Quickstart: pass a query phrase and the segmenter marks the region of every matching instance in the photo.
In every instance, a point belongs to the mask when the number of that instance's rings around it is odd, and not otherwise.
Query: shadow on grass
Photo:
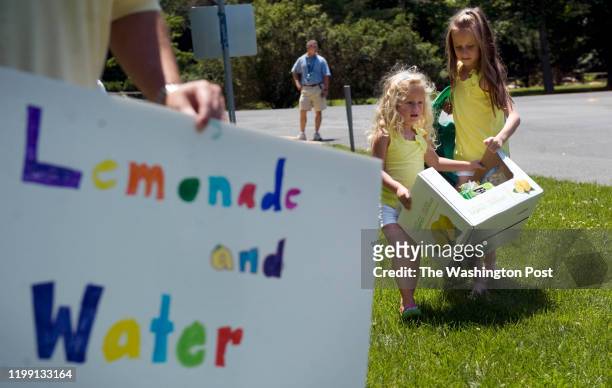
[[[468,323],[493,326],[498,326],[516,322],[534,315],[540,312],[555,308],[544,289],[572,289],[587,288],[594,289],[607,288],[612,278],[612,256],[610,252],[610,235],[607,229],[599,230],[566,230],[526,230],[513,242],[498,250],[498,258],[501,263],[506,262],[513,269],[530,267],[550,270],[550,276],[503,277],[499,279],[488,279],[489,292],[487,298],[481,297],[472,300],[469,296],[472,285],[471,279],[459,278],[447,278],[436,288],[444,290],[434,298],[421,301],[422,316],[419,322],[460,327]],[[452,263],[448,265],[466,268],[476,268],[479,264],[473,260],[465,260],[460,263]],[[424,279],[419,286],[426,288],[428,279]]]
[[[423,314],[416,322],[434,325],[444,325],[458,328],[470,323],[491,326],[502,326],[509,323],[513,323],[541,312],[554,308],[554,304],[543,290],[537,289],[493,289],[488,292],[486,297],[470,298],[470,290],[444,290],[441,296],[442,300],[432,304],[425,301],[420,305]]]

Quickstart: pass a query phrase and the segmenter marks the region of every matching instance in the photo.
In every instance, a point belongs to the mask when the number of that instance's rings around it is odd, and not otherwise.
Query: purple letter
[[[283,254],[285,239],[281,239],[278,243],[276,255],[275,253],[268,255],[264,262],[263,271],[266,277],[276,277],[280,278],[283,265]]]
[[[42,112],[41,108],[29,104],[27,118],[27,136],[23,174],[22,178],[24,182],[31,182],[46,185],[78,189],[82,173],[80,171],[50,164],[40,163],[37,160],[37,149],[41,116]]]

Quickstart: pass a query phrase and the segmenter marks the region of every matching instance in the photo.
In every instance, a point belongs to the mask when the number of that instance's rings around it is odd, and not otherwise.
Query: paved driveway
[[[515,101],[522,121],[521,125],[511,140],[511,156],[527,173],[585,182],[595,182],[612,186],[612,92],[594,92],[589,93],[563,94],[544,96],[516,97]],[[278,136],[295,136],[298,132],[298,109],[279,109],[277,110],[237,111],[237,121],[239,126],[262,131]],[[324,113],[321,133],[323,138],[331,142],[349,145],[348,129],[345,107],[330,107]],[[357,148],[367,148],[366,131],[370,128],[375,109],[373,105],[353,106],[355,141]],[[309,113],[307,133],[310,140],[313,132],[313,114]]]

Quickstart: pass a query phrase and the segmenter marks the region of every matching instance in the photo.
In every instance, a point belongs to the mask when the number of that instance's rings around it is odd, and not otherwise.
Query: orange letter
[[[161,201],[164,197],[164,176],[163,169],[157,165],[150,167],[146,164],[138,164],[134,162],[130,162],[130,166],[129,181],[127,191],[127,195],[135,195],[137,191],[140,180],[144,179],[146,184],[145,189],[145,196],[149,197],[152,190],[153,183],[156,183],[157,187],[157,199]]]

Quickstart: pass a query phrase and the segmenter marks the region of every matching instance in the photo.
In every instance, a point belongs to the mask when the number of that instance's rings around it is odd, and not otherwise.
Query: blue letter
[[[274,205],[274,211],[280,211],[281,209],[280,197],[281,197],[283,174],[284,168],[285,158],[278,158],[275,174],[275,188],[274,192],[270,192],[266,193],[262,200],[262,210],[267,210]]]
[[[41,108],[34,106],[28,106],[28,120],[26,132],[27,136],[24,165],[23,169],[22,178],[23,182],[29,182],[52,186],[78,189],[82,173],[80,171],[49,164],[41,163],[37,162],[37,149],[41,115],[42,115]]]
[[[162,299],[159,318],[152,319],[150,329],[151,332],[155,333],[155,342],[152,362],[157,363],[166,362],[167,344],[167,335],[173,331],[173,323],[168,320],[170,303],[170,295],[163,294]]]
[[[217,201],[217,192],[221,190],[222,198],[222,203],[223,207],[229,207],[231,204],[231,190],[229,182],[225,177],[221,176],[217,177],[211,176],[209,179],[209,205],[215,205]]]
[[[257,273],[258,259],[258,252],[257,248],[254,248],[249,251],[240,251],[240,271],[245,272],[246,263],[249,262],[250,264],[250,273]]]
[[[76,332],[73,333],[71,327],[70,308],[63,306],[59,308],[56,320],[52,322],[52,317],[54,290],[54,282],[36,284],[32,286],[32,293],[37,341],[38,358],[45,359],[51,358],[56,343],[60,335],[64,335],[64,343],[67,362],[84,363],[88,342],[97,311],[97,307],[104,287],[92,285],[87,285],[85,293],[82,299],[80,312]]]

